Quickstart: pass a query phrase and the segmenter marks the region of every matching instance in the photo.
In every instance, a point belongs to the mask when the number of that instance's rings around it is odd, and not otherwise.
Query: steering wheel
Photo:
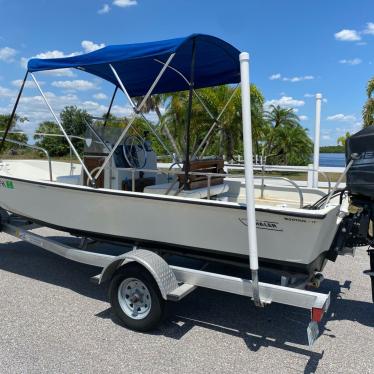
[[[144,145],[145,141],[143,138],[136,136],[128,136],[125,140],[123,146],[123,154],[128,164],[131,168],[138,169],[142,169],[146,165],[147,157],[147,153],[146,149]]]
[[[174,166],[177,166],[175,165],[179,166],[180,169],[182,169],[182,167],[181,163],[177,162],[173,162],[175,163],[172,163],[168,170],[172,170]]]

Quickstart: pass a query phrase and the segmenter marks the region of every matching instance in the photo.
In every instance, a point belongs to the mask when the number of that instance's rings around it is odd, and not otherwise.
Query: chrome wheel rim
[[[151,296],[149,290],[143,282],[136,278],[128,278],[122,281],[118,289],[118,300],[121,308],[124,313],[129,317],[136,320],[144,319],[150,313],[151,307]]]

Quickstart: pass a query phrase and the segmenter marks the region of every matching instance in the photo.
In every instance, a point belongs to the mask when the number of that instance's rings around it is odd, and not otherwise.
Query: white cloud
[[[306,76],[301,76],[287,77],[283,77],[282,80],[285,81],[296,82],[308,80],[312,80],[315,79],[314,76],[310,75],[304,75]]]
[[[363,31],[364,34],[374,35],[374,23],[370,22],[368,22],[365,29]]]
[[[15,49],[8,47],[2,47],[4,48],[0,48],[0,60],[6,62],[10,62],[14,61],[14,58],[17,52]]]
[[[98,94],[94,94],[93,97],[94,98],[97,100],[103,100],[107,99],[107,95],[106,95],[103,93],[96,93]]]
[[[19,79],[18,80],[14,80],[11,82],[14,87],[20,88],[22,84],[23,80]],[[25,84],[25,88],[36,88],[36,86],[34,82],[30,80],[27,80]],[[42,85],[46,82],[40,81],[38,80],[39,85]]]
[[[12,97],[16,94],[15,93],[13,90],[0,86],[0,98],[8,97]]]
[[[308,120],[308,117],[305,115],[301,115],[300,114],[299,119],[303,121]]]
[[[338,114],[332,115],[327,117],[327,120],[331,121],[346,122],[352,122],[356,121],[356,117],[353,115],[347,115],[340,113]]]
[[[265,102],[265,106],[267,107],[271,105],[285,107],[290,108],[303,106],[306,103],[302,100],[298,100],[291,97],[286,96],[282,96],[280,99],[276,99],[270,100]]]
[[[51,50],[53,51],[49,51],[43,52],[38,54],[31,58],[49,59],[56,58],[70,57],[74,56],[79,55],[79,52],[74,52],[69,54],[65,54],[64,52],[57,50]]]
[[[362,42],[357,42],[356,45],[361,46],[367,45],[367,42],[361,41]]]
[[[91,41],[85,40],[81,42],[81,45],[84,50],[85,53],[93,52],[94,51],[102,48],[105,47],[105,43],[97,44]]]
[[[334,34],[335,39],[341,41],[359,41],[361,40],[361,36],[359,34],[356,30],[348,29],[342,29],[342,30]]]
[[[315,94],[305,93],[304,96],[306,98],[315,98],[316,96]],[[325,98],[323,98],[322,101],[323,103],[327,103],[327,99]]]
[[[114,0],[113,3],[113,5],[120,7],[126,7],[133,6],[137,5],[137,0]]]
[[[122,117],[128,116],[133,114],[133,109],[129,106],[125,106],[113,105],[111,113],[112,113],[117,116]]]
[[[64,89],[69,90],[73,90],[84,91],[94,89],[98,88],[97,87],[93,82],[85,80],[73,80],[71,81],[67,80],[65,81],[53,81],[51,85],[55,87]]]
[[[275,73],[277,74],[273,74],[268,78],[271,80],[277,80],[281,79],[281,74],[279,73]]]
[[[105,14],[109,12],[111,8],[110,7],[108,4],[103,4],[102,8],[101,8],[96,12],[99,14]]]
[[[73,69],[67,68],[62,68],[64,69],[53,70],[49,70],[40,72],[41,74],[54,76],[55,77],[75,77],[76,75],[73,71]]]
[[[28,61],[33,58],[47,59],[52,58],[57,58],[70,57],[75,56],[80,54],[82,52],[74,52],[69,54],[65,54],[64,52],[57,50],[51,50],[53,51],[49,51],[43,52],[29,58],[23,57],[21,58],[20,63],[21,61],[21,66],[26,69],[27,67]],[[70,69],[67,69],[63,68],[65,69],[50,70],[44,71],[40,73],[56,76],[63,77],[61,76],[67,77],[71,77],[75,76],[74,72]]]
[[[298,82],[307,80],[311,80],[315,79],[315,77],[311,75],[299,76],[289,77],[285,77],[280,74],[281,73],[277,73],[272,75],[268,78],[271,80],[279,80],[293,82]]]
[[[357,65],[363,62],[362,61],[362,60],[358,58],[353,58],[355,59],[343,59],[339,60],[339,63],[344,64],[353,65]]]
[[[322,135],[322,139],[325,140],[330,140],[331,138],[331,136],[329,135]]]

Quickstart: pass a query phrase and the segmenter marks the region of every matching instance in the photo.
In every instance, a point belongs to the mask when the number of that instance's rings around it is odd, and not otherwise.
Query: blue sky
[[[365,84],[374,74],[374,18],[372,1],[326,0],[303,1],[297,0],[280,1],[242,0],[223,1],[217,0],[74,0],[0,0],[0,113],[9,113],[15,98],[17,87],[25,72],[25,62],[32,56],[57,57],[92,50],[104,45],[139,42],[171,38],[200,32],[220,37],[251,55],[251,78],[264,94],[267,104],[271,103],[294,107],[302,120],[303,126],[309,128],[313,137],[315,93],[321,92],[325,99],[322,108],[322,145],[336,144],[337,137],[348,131],[357,131],[361,125],[361,112],[365,97]],[[65,71],[56,75],[39,73],[39,79],[57,112],[66,104],[76,104],[95,114],[103,114],[108,103],[111,85],[79,72]],[[31,82],[20,105],[20,114],[29,116],[30,122],[23,127],[28,132],[32,132],[36,122],[51,118]],[[129,114],[124,97],[119,96],[115,104],[115,113],[119,115]]]

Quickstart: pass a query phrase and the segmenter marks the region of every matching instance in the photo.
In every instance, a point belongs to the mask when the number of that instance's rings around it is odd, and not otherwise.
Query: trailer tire
[[[130,329],[143,332],[154,329],[163,319],[165,306],[165,300],[163,299],[158,286],[152,275],[141,265],[134,263],[120,267],[114,274],[109,287],[109,298],[112,309],[115,314],[124,326]]]

